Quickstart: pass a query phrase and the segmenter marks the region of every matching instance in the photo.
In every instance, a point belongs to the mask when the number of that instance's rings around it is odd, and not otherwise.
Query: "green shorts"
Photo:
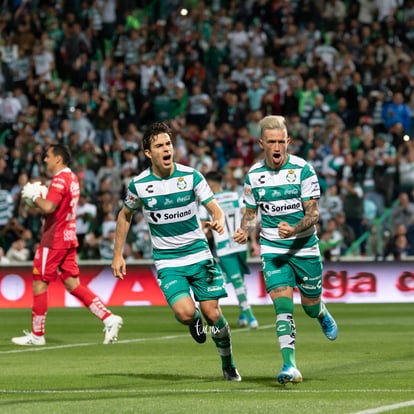
[[[289,286],[293,288],[297,287],[305,297],[316,298],[320,296],[322,292],[322,262],[319,256],[315,257],[299,257],[291,255],[282,255],[262,254],[263,273],[267,292],[282,286]]]
[[[192,291],[196,301],[217,300],[223,297],[227,297],[227,292],[225,288],[225,284],[222,272],[218,264],[212,260],[204,260],[202,262],[186,266],[160,269],[158,272],[158,279],[160,287],[170,307],[178,300],[185,296],[190,296]]]
[[[220,257],[219,260],[220,265],[224,273],[225,279],[227,283],[231,283],[232,278],[238,278],[242,277],[243,278],[245,274],[250,274],[250,270],[247,265],[247,252],[237,252],[239,253],[234,253]]]

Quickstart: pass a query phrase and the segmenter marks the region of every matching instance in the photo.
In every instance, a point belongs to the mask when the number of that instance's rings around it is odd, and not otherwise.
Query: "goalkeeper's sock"
[[[293,317],[293,309],[294,307],[292,299],[285,297],[279,297],[273,301],[276,314],[276,332],[278,339],[284,365],[296,367],[295,354],[295,347],[296,329]]]
[[[94,294],[91,290],[84,286],[78,285],[75,289],[69,292],[79,300],[96,316],[103,321],[111,315],[112,315],[112,312],[106,308],[101,299]]]
[[[230,366],[235,366],[232,354],[231,337],[230,328],[225,318],[222,314],[220,318],[214,325],[211,326],[211,336],[214,342],[221,358],[223,368]]]
[[[32,319],[32,333],[37,336],[44,336],[45,330],[46,315],[48,308],[48,296],[47,291],[38,295],[33,295]]]

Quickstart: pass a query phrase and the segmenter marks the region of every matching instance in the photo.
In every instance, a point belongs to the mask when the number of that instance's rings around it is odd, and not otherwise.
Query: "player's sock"
[[[69,292],[79,300],[96,316],[103,321],[113,313],[105,307],[100,298],[95,295],[91,290],[86,287],[82,285],[78,285],[75,289]]]
[[[229,326],[223,314],[218,321],[213,325],[211,327],[211,336],[221,357],[222,365],[223,368],[230,366],[235,366],[232,354],[231,338],[231,334]]]
[[[47,291],[38,295],[34,295],[33,299],[32,316],[32,333],[37,336],[44,336],[45,330],[45,326],[46,316],[48,308],[48,296]]]
[[[319,318],[323,319],[325,315],[325,307],[321,301],[319,303],[312,305],[303,305],[303,308],[306,314],[312,318]]]
[[[274,306],[276,313],[276,332],[280,347],[284,365],[296,367],[295,354],[295,347],[296,329],[293,317],[293,309],[294,307],[293,300],[285,297],[279,297],[273,301]]]
[[[247,293],[245,285],[243,278],[239,275],[231,277],[231,281],[233,285],[238,301],[240,308],[240,317],[245,317],[249,321],[255,318],[254,317],[251,307],[248,302],[247,297]]]

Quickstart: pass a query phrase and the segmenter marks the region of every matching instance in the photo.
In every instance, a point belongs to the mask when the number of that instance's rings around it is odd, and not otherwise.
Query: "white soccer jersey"
[[[260,161],[252,166],[247,174],[244,189],[246,207],[259,210],[262,219],[261,232],[261,254],[271,253],[276,254],[288,253],[306,257],[319,255],[318,239],[315,226],[308,229],[287,239],[281,239],[277,228],[279,223],[283,221],[294,227],[304,216],[303,201],[320,198],[320,186],[314,168],[302,158],[290,154],[287,162],[280,170],[273,170],[267,167],[264,161]]]
[[[202,229],[198,213],[198,203],[204,204],[210,201],[214,196],[204,177],[195,169],[176,163],[174,171],[169,177],[162,179],[152,174],[150,167],[130,181],[124,203],[127,208],[134,210],[142,206],[143,213],[149,227],[153,248],[154,261],[157,269],[190,265],[212,257],[207,240]]]
[[[233,236],[237,228],[240,226],[242,215],[243,202],[238,194],[232,191],[222,191],[214,194],[218,203],[224,212],[226,223],[225,229],[223,234],[213,231],[213,235],[217,256],[220,257],[234,253],[243,252],[247,250],[247,244],[241,244],[237,243],[233,240]],[[210,218],[207,210],[204,206],[200,206],[200,218],[203,220],[207,220]]]

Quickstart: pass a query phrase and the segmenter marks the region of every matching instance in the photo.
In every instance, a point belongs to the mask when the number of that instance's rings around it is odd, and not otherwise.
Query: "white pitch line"
[[[114,389],[93,389],[49,390],[42,389],[40,390],[14,390],[0,389],[0,394],[15,394],[19,393],[26,394],[71,394],[75,393],[80,394],[98,394],[103,393],[107,394],[111,393],[116,394],[147,394],[156,392],[163,394],[191,393],[193,394],[216,393],[256,393],[260,394],[269,393],[274,393],[276,389],[253,389],[249,388],[215,389],[191,389],[181,388],[156,389],[152,388],[148,389]],[[370,390],[353,389],[348,390],[338,389],[310,390],[303,390],[281,388],[284,393],[317,394],[343,393],[362,393],[373,392],[377,393],[390,392],[407,392],[412,393],[414,390],[386,390],[382,389]],[[401,408],[407,406],[413,405],[414,401],[407,401],[406,403],[396,404],[382,407],[387,410],[390,407]],[[352,414],[370,414],[379,413],[385,411],[374,411],[368,410]]]
[[[397,410],[401,408],[409,407],[414,406],[414,400],[410,400],[410,401],[403,402],[390,405],[382,406],[375,408],[370,409],[356,412],[351,414],[377,414],[385,412],[388,412],[392,410]]]
[[[53,350],[58,349],[64,349],[82,347],[95,346],[101,344],[92,342],[93,343],[84,343],[70,344],[50,346],[25,346],[22,348],[4,351],[0,351],[0,355],[7,354],[11,354],[29,352],[37,352]],[[176,339],[188,336],[187,332],[182,334],[165,336],[149,338],[151,337],[130,339],[124,340],[120,340],[115,343],[119,344],[123,344],[144,342],[169,340]],[[249,328],[240,329],[232,330],[232,335],[238,333],[247,332],[251,330]],[[265,325],[255,329],[256,330],[261,330],[268,329],[274,327],[274,324],[270,325]]]

